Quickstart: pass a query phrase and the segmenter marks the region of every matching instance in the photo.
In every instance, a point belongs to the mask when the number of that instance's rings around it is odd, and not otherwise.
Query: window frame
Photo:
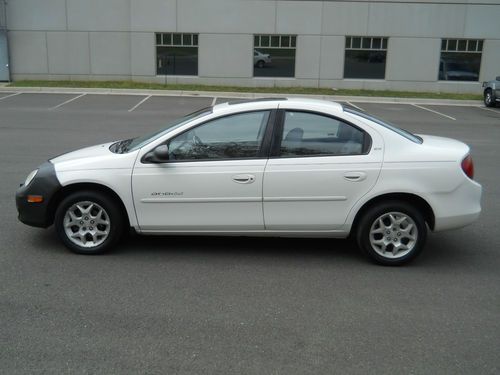
[[[386,80],[387,74],[387,59],[389,51],[389,45],[390,37],[386,36],[367,36],[345,35],[344,52],[344,59],[343,80]],[[346,77],[346,55],[347,51],[360,51],[385,52],[384,70],[384,74],[383,78],[378,78]],[[360,43],[360,47],[353,47],[353,39],[359,38]],[[363,46],[364,40],[368,39],[370,40],[370,47],[365,49]],[[380,39],[380,47],[375,49],[374,45],[374,39]]]
[[[441,38],[441,42],[439,58],[438,69],[438,73],[437,82],[455,82],[457,83],[462,82],[480,82],[481,68],[482,63],[483,59],[484,45],[484,39],[464,38]],[[476,80],[449,80],[440,78],[441,69],[441,65],[443,62],[443,53],[450,54],[464,54],[479,55],[480,59],[479,68],[477,73],[478,79]],[[469,45],[470,41],[475,43],[475,50],[469,50]],[[459,46],[461,42],[465,42],[465,49],[460,51]],[[450,49],[450,42],[452,42],[453,48]],[[443,66],[444,69],[444,63]]]
[[[373,146],[373,140],[370,134],[365,130],[349,121],[327,113],[311,110],[286,108],[282,109],[279,109],[277,115],[273,133],[272,135],[269,159],[280,159],[326,157],[348,157],[365,156],[370,154]],[[289,112],[298,112],[321,116],[337,121],[342,122],[360,131],[364,134],[363,145],[363,149],[367,150],[358,154],[347,154],[343,155],[335,154],[309,155],[284,156],[280,155],[281,151],[281,146],[283,139],[283,132],[287,110]]]
[[[183,131],[172,136],[160,143],[144,154],[144,155],[141,159],[141,163],[146,164],[159,164],[144,160],[145,156],[150,152],[162,145],[167,145],[171,140],[208,123],[229,117],[248,113],[261,112],[269,112],[269,116],[265,125],[264,134],[256,157],[223,158],[209,159],[172,160],[167,160],[161,164],[183,163],[204,162],[230,161],[268,159],[269,157],[272,134],[276,118],[277,109],[269,108],[267,109],[260,109],[250,110],[227,114],[212,118],[195,125]]]
[[[297,63],[296,65],[298,42],[298,34],[253,34],[253,51],[260,49],[258,48],[277,50],[294,50],[294,67],[292,76],[255,76],[255,64],[253,63],[254,55],[252,55],[252,78],[265,79],[295,79],[296,75]],[[269,46],[262,46],[262,37],[268,37],[269,42]],[[273,36],[274,38],[278,37],[278,46],[273,47],[272,44]],[[283,46],[283,39],[288,37],[288,46]],[[256,42],[257,39],[259,42],[257,46]]]
[[[155,66],[154,68],[155,72],[155,76],[162,77],[199,77],[199,33],[168,32],[154,32]],[[197,58],[196,74],[158,74],[158,47],[173,48],[196,48],[197,52],[196,56]],[[179,35],[181,40],[181,44],[174,44],[174,35]],[[191,44],[184,44],[184,36],[190,35]],[[163,44],[165,35],[170,35],[170,43]],[[161,43],[159,45],[157,42],[158,36],[160,36]]]

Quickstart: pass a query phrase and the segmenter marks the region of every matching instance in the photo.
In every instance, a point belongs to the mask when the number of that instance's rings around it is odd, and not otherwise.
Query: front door
[[[209,121],[172,138],[166,142],[169,148],[169,159],[167,163],[155,164],[137,161],[133,174],[132,183],[134,200],[137,216],[141,230],[147,232],[219,231],[224,232],[260,230],[264,229],[262,206],[262,189],[263,175],[267,157],[262,149],[263,139],[270,115],[270,111],[256,111],[227,116]]]
[[[7,36],[7,32],[5,31],[0,31],[0,81],[9,81],[10,77],[9,76],[9,61],[8,57]]]
[[[283,230],[306,231],[335,230],[341,229],[352,206],[374,186],[380,172],[382,162],[381,139],[376,135],[372,137],[361,129],[334,118],[314,113],[287,110],[284,114],[282,124],[278,129],[277,146],[274,151],[275,155],[270,159],[265,170],[263,195],[265,226],[267,230]]]

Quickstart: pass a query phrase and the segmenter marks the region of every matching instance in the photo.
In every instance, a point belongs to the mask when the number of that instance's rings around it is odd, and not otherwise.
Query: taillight
[[[469,155],[467,155],[463,160],[461,164],[462,169],[467,176],[471,179],[473,179],[474,173],[474,167],[472,157]]]

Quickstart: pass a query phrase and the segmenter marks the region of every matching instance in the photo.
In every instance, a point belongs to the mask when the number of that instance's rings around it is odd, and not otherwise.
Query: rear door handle
[[[247,184],[252,183],[255,181],[255,176],[250,174],[240,174],[232,177],[232,180],[237,183],[243,184]]]
[[[348,180],[349,181],[356,182],[365,180],[367,176],[365,172],[346,172],[344,175],[344,179]]]

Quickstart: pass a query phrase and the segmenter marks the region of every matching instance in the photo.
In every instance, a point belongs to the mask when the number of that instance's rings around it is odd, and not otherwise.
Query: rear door
[[[269,230],[296,230],[311,231],[341,229],[352,206],[373,188],[379,176],[383,157],[381,136],[374,132],[370,134],[366,131],[342,120],[325,114],[292,110],[280,110],[273,148],[273,154],[265,168],[263,196],[265,227]]]

